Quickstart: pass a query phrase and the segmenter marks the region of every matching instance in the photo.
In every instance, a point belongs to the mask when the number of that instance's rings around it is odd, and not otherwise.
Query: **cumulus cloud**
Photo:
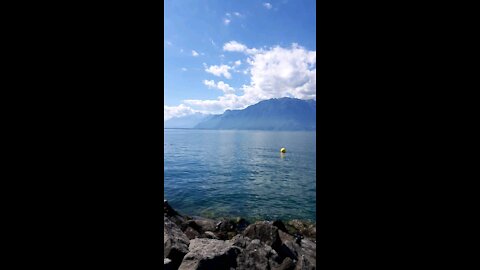
[[[260,97],[261,99],[276,98],[289,96],[301,99],[316,99],[316,51],[309,51],[297,44],[293,44],[290,48],[284,48],[277,46],[256,54],[246,60],[250,65],[250,72],[251,80],[250,84],[243,87],[244,93],[254,96]]]
[[[196,57],[200,54],[194,50],[192,50],[192,56]]]
[[[236,41],[231,41],[229,42],[224,44],[223,50],[225,51],[236,52],[244,52],[247,50],[247,46]]]
[[[184,100],[185,107],[178,108],[179,112],[197,111],[213,113],[222,113],[227,109],[242,109],[263,100],[272,98],[291,97],[302,99],[316,99],[316,51],[311,51],[295,43],[288,47],[273,46],[269,48],[255,49],[234,41],[232,41],[224,45],[224,51],[230,51],[243,52],[246,57],[246,61],[236,60],[232,67],[225,65],[218,66],[214,65],[209,67],[204,63],[205,71],[218,76],[231,77],[229,70],[235,70],[236,67],[244,64],[246,67],[242,72],[250,76],[250,82],[236,89],[241,91],[242,95],[236,94],[233,87],[221,81],[217,83],[212,80],[202,81],[207,87],[221,90],[225,93],[216,99],[210,100]]]
[[[268,9],[271,9],[272,7],[272,5],[270,3],[266,2],[267,3],[263,3],[263,6]]]
[[[233,93],[235,90],[229,84],[222,82],[224,81],[219,81],[216,85],[214,80],[204,80],[203,83],[210,88],[215,88],[220,90],[228,94]]]
[[[188,115],[193,114],[197,111],[183,104],[181,104],[177,106],[164,106],[164,121],[168,120],[174,117],[180,117]]]
[[[231,73],[228,71],[232,68],[231,67],[227,65],[223,65],[217,66],[218,65],[213,65],[207,68],[205,64],[205,71],[219,77],[223,76],[228,79],[232,78],[231,77]]]
[[[259,50],[255,48],[248,48],[247,46],[236,41],[231,41],[224,44],[223,49],[224,51],[237,52],[241,52],[250,54],[254,54],[259,52],[261,50]]]

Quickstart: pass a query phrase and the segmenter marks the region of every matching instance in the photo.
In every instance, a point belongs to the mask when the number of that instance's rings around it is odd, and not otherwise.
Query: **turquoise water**
[[[164,129],[164,196],[174,208],[183,214],[213,217],[233,217],[240,216],[249,219],[286,220],[295,218],[316,221],[316,132],[270,131],[233,131],[178,129]],[[279,150],[286,147],[287,153],[282,155]]]

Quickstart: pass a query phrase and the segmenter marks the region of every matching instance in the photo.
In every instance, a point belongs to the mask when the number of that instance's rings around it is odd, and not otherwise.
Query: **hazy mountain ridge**
[[[241,110],[228,110],[220,115],[213,115],[199,122],[194,128],[203,129],[222,129],[267,130],[316,130],[316,100],[302,100],[294,98],[280,98],[276,99],[265,100]]]
[[[166,121],[164,121],[164,128],[192,128],[201,122],[208,119],[209,118],[213,116],[209,114],[195,113],[195,114],[179,117],[175,117],[170,119]]]

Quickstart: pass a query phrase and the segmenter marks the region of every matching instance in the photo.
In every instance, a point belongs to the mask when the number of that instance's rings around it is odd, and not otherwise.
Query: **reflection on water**
[[[165,172],[164,187],[165,196],[173,207],[186,214],[210,216],[239,216],[262,219],[288,219],[295,218],[316,220],[315,210],[316,194],[316,152],[315,132],[242,131],[185,130],[165,129],[164,156],[164,168]],[[287,149],[288,153],[278,153],[283,146]]]

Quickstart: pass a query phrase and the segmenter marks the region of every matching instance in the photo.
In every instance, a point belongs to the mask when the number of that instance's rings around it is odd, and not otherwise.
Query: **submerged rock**
[[[241,251],[241,249],[233,245],[228,241],[202,238],[198,238],[190,241],[189,251],[182,260],[179,270],[220,269],[218,270],[224,269],[229,270],[237,267],[236,260],[237,256]]]

